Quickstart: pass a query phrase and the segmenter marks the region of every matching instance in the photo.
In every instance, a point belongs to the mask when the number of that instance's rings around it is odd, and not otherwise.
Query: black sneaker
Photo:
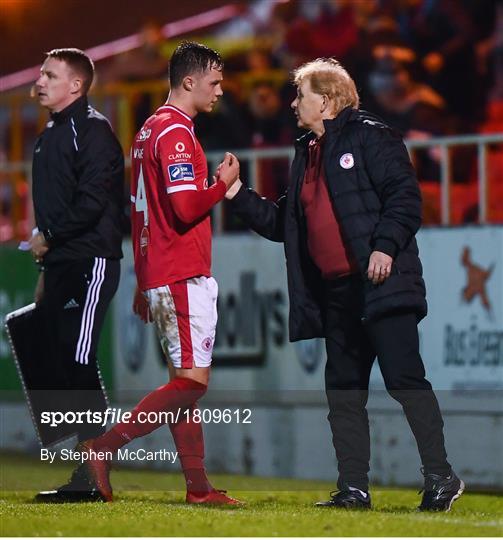
[[[74,470],[69,482],[54,490],[40,492],[35,497],[35,502],[46,503],[59,503],[82,502],[105,502],[103,497],[87,474],[87,470],[84,465],[80,465],[77,469]]]
[[[339,491],[334,491],[330,493],[331,499],[327,501],[322,501],[315,503],[315,506],[320,507],[333,507],[349,509],[365,509],[367,510],[371,508],[371,498],[369,493],[349,486]]]
[[[424,487],[419,493],[423,492],[422,500],[418,510],[421,511],[450,511],[452,505],[455,500],[459,498],[465,489],[465,485],[463,481],[457,477],[455,473],[451,470],[451,474],[447,477],[434,474],[425,474],[425,480]]]

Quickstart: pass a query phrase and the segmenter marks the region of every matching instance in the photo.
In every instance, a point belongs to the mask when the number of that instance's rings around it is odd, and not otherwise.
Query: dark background
[[[136,33],[143,23],[153,20],[162,25],[171,22],[186,18],[205,11],[229,4],[227,0],[166,0],[162,1],[156,0],[0,0],[0,76],[37,65],[44,59],[42,52],[58,47],[75,47],[84,49]]]

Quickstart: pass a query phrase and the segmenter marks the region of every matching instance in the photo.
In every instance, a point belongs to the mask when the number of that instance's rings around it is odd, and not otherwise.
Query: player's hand
[[[242,185],[242,183],[239,177],[238,177],[236,181],[229,187],[227,187],[227,190],[225,196],[226,199],[231,200],[233,199],[240,189]],[[213,177],[213,182],[215,183],[219,180],[220,172],[220,171],[222,164],[220,164],[217,168],[214,176]]]
[[[369,264],[367,272],[368,279],[375,285],[383,283],[390,275],[393,261],[392,257],[382,252],[377,251],[373,251],[370,256],[369,260]]]
[[[32,236],[29,242],[31,248],[31,252],[35,260],[38,262],[42,259],[49,249],[49,247],[42,232],[38,232]]]
[[[240,165],[238,159],[231,152],[226,152],[224,159],[217,168],[216,177],[219,180],[223,181],[226,185],[228,190],[239,177]]]
[[[153,322],[153,319],[148,302],[142,292],[136,287],[133,303],[133,312],[146,324]]]

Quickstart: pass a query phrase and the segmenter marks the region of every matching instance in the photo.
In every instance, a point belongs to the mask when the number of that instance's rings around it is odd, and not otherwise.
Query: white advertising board
[[[490,227],[421,230],[418,240],[427,288],[429,314],[420,325],[421,349],[428,377],[436,390],[454,390],[463,389],[494,390],[503,389],[503,228]],[[288,341],[288,300],[283,246],[252,235],[230,235],[214,239],[213,272],[219,284],[219,314],[212,380],[212,388],[218,390],[318,390],[323,388],[323,372],[326,355],[323,340],[311,340],[293,344]],[[152,325],[145,327],[130,311],[135,282],[130,244],[126,241],[120,286],[115,302],[116,346],[115,389],[119,391],[148,390],[166,381],[167,371]],[[380,386],[380,373],[374,368],[372,378],[375,386]]]
[[[202,407],[250,407],[252,424],[209,424],[205,426],[207,464],[210,470],[305,478],[336,478],[336,463],[326,416],[327,410],[323,378],[326,355],[323,340],[319,339],[292,344],[288,340],[288,300],[283,246],[252,235],[216,237],[213,252],[213,272],[219,284],[219,319],[210,391],[201,403]],[[418,240],[427,288],[429,315],[419,326],[422,353],[428,377],[437,393],[444,415],[446,441],[450,460],[470,485],[501,486],[503,482],[501,429],[503,376],[503,227],[472,227],[460,229],[433,229],[421,231]],[[167,373],[152,326],[146,327],[130,312],[135,283],[130,246],[126,244],[120,288],[115,302],[116,344],[115,378],[116,400],[132,402],[167,380]],[[414,439],[399,405],[385,393],[373,392],[369,401],[372,448],[371,481],[394,485],[416,484],[419,480],[419,459]],[[376,364],[372,374],[372,387],[383,388],[382,379]]]
[[[429,377],[436,389],[460,390],[464,389],[491,390],[503,390],[503,227],[472,227],[467,228],[423,230],[418,239],[426,284],[429,314],[420,325],[422,352]]]
[[[322,339],[290,344],[287,333],[288,305],[283,247],[252,235],[218,237],[214,243],[214,274],[220,285],[219,320],[210,391],[199,403],[202,409],[241,411],[242,418],[248,409],[250,422],[205,423],[206,461],[209,470],[267,476],[331,479],[335,482],[337,470],[328,422],[323,380],[325,357],[324,344]],[[429,315],[420,325],[421,347],[427,373],[439,398],[444,416],[446,444],[450,461],[469,486],[503,487],[503,423],[503,227],[423,230],[418,236],[428,294]],[[131,308],[135,282],[130,242],[125,242],[120,286],[114,302],[115,345],[113,405],[129,407],[150,391],[168,381],[167,369],[152,325],[146,326],[133,315]],[[383,392],[373,392],[369,401],[371,444],[371,481],[390,485],[419,485],[421,478],[416,444],[399,405]],[[5,419],[0,446],[13,449],[32,449],[36,447],[36,439],[26,406],[18,404],[1,404],[0,415]],[[164,427],[132,445],[153,449],[174,447]],[[374,368],[372,379],[374,389],[383,385],[379,370]]]

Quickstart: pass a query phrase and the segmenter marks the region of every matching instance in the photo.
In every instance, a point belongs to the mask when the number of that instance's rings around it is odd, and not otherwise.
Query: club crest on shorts
[[[203,340],[202,345],[203,350],[207,351],[207,352],[211,351],[212,345],[212,339],[209,337],[208,337]]]
[[[346,153],[341,156],[341,157],[339,162],[341,167],[345,169],[349,169],[353,167],[354,165],[354,158],[352,154],[350,153]]]

